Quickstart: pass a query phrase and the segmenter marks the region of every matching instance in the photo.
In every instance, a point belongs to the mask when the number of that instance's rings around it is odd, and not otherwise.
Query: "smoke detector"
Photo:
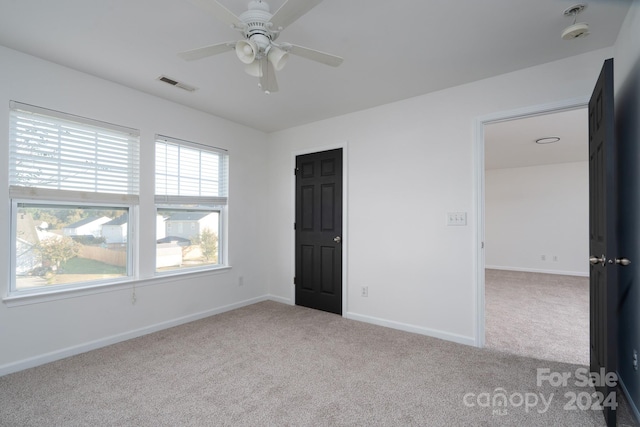
[[[587,23],[576,23],[578,14],[582,12],[586,8],[586,4],[577,4],[566,9],[563,14],[568,17],[573,17],[573,24],[564,29],[562,33],[562,39],[567,40],[586,37],[589,33],[589,27]]]

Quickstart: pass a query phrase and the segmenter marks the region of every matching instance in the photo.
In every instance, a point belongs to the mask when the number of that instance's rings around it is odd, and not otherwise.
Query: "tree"
[[[59,228],[60,219],[55,216],[50,209],[44,208],[22,208],[20,211],[22,212],[31,213],[34,220],[42,221],[47,223],[49,229],[54,229],[54,230]]]
[[[74,209],[67,209],[58,211],[56,215],[60,217],[63,224],[68,225],[72,224],[81,220],[87,217],[88,215],[85,209],[79,208]]]
[[[63,237],[61,238],[50,238],[42,241],[36,245],[35,249],[41,254],[43,265],[54,267],[54,270],[58,268],[61,263],[77,256],[80,249],[80,245],[69,237]]]
[[[192,243],[199,244],[202,252],[203,257],[208,261],[217,262],[218,246],[218,236],[208,228],[205,228],[200,235],[192,239]]]

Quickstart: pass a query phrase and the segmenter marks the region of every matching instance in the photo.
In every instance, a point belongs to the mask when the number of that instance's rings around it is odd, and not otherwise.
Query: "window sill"
[[[80,288],[45,289],[35,292],[14,292],[1,299],[9,307],[14,307],[48,302],[58,300],[92,295],[109,292],[120,291],[126,289],[138,288],[188,279],[225,273],[231,270],[232,266],[222,266],[214,269],[200,270],[195,271],[170,273],[155,276],[151,278],[126,279],[117,282],[103,283],[85,286]]]

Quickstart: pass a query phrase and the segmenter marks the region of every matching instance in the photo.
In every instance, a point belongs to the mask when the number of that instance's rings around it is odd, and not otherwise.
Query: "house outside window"
[[[228,151],[195,143],[158,135],[156,139],[156,203],[157,215],[156,274],[194,271],[221,267],[227,264],[224,251],[226,234],[224,227],[227,209],[228,167]]]
[[[10,295],[35,294],[59,289],[80,288],[113,283],[129,279],[133,274],[133,252],[129,237],[130,233],[129,221],[121,229],[119,241],[109,241],[104,227],[120,218],[135,216],[139,190],[139,131],[132,129],[16,102],[11,102],[10,109],[9,167],[10,177],[12,255],[11,266]]]

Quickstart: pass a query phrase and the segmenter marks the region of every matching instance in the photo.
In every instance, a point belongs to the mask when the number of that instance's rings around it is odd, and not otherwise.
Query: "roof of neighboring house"
[[[126,213],[108,222],[103,224],[103,226],[117,226],[127,224],[128,220],[128,213]]]
[[[25,213],[20,213],[17,215],[16,228],[17,234],[17,238],[22,240],[31,244],[37,244],[40,240],[37,233],[36,228],[36,224],[31,214]]]
[[[78,228],[85,225],[98,221],[103,220],[103,224],[105,222],[107,222],[102,219],[107,219],[108,221],[108,218],[103,216],[103,217],[90,216],[74,223],[70,224],[63,228],[67,229],[71,229]]]
[[[190,245],[190,240],[186,238],[175,236],[168,236],[157,240],[158,245],[159,244],[166,244],[174,242],[179,244],[180,243],[189,243]]]
[[[202,219],[211,214],[210,212],[176,212],[178,213],[173,213],[169,215],[167,221],[198,221]]]

